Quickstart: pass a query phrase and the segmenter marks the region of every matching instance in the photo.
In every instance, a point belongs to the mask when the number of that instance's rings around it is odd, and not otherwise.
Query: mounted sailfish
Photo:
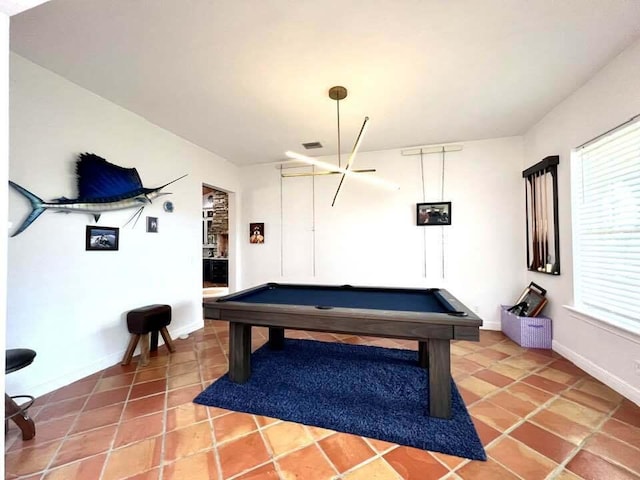
[[[47,209],[65,213],[73,212],[88,213],[92,214],[97,222],[102,212],[134,208],[139,208],[129,221],[135,217],[140,215],[144,207],[159,196],[167,194],[159,192],[166,186],[186,176],[184,175],[159,187],[153,188],[144,188],[136,168],[124,168],[113,164],[94,154],[88,153],[81,153],[76,164],[76,171],[78,187],[78,198],[70,199],[63,197],[46,202],[16,183],[9,181],[10,185],[28,199],[32,208],[31,212],[12,236],[16,236],[25,230]]]

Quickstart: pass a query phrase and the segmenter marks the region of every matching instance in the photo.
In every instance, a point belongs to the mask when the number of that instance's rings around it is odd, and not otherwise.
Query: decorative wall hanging
[[[185,177],[184,175],[161,186],[153,188],[144,188],[136,169],[117,166],[94,154],[88,153],[81,153],[77,161],[76,166],[78,197],[74,199],[62,197],[46,202],[16,183],[9,181],[11,186],[29,200],[32,208],[31,212],[12,236],[16,236],[25,230],[47,209],[60,212],[76,212],[93,214],[95,221],[99,220],[101,212],[134,208],[138,209],[127,223],[136,217],[136,222],[146,205],[159,196],[169,194],[159,192],[165,187],[172,183]]]
[[[158,218],[156,217],[146,217],[147,223],[147,232],[152,233],[157,233],[158,231]]]
[[[174,209],[174,205],[173,202],[169,201],[165,201],[163,204],[163,208],[165,212],[169,213],[173,213]]]
[[[375,169],[355,170],[351,169],[353,162],[358,151],[368,124],[369,117],[365,117],[361,128],[346,164],[343,169],[341,162],[341,142],[340,119],[340,111],[339,107],[340,101],[346,98],[348,93],[346,88],[342,86],[335,86],[330,88],[328,93],[330,98],[336,101],[337,111],[337,146],[338,166],[290,151],[284,152],[287,157],[321,168],[322,171],[309,174],[281,174],[282,177],[299,176],[312,176],[338,174],[342,175],[332,202],[333,207],[346,176],[353,178],[372,184],[393,190],[398,190],[400,186],[374,177],[370,177],[362,174],[367,173],[375,172]]]
[[[525,185],[526,191],[526,230],[527,252],[527,268],[532,271],[556,275],[560,274],[558,207],[558,195],[557,166],[559,162],[559,156],[548,156],[540,162],[522,172],[522,176],[526,181]]]
[[[463,151],[463,145],[459,144],[443,144],[441,145],[432,145],[413,147],[401,150],[402,156],[419,156],[422,188],[422,197],[423,203],[418,203],[416,207],[416,224],[419,226],[438,225],[443,226],[451,224],[451,202],[444,202],[445,178],[445,155],[449,152]],[[440,183],[440,202],[426,202],[427,195],[425,179],[425,174],[424,157],[429,154],[441,154]],[[433,249],[427,247],[427,232],[425,228],[423,231],[424,268],[423,273],[425,278],[427,278],[427,271],[428,257],[433,257]],[[441,269],[441,273],[443,280],[445,277],[445,228],[440,229]],[[429,194],[431,198],[437,197],[433,194]]]
[[[441,225],[451,225],[451,202],[440,202],[436,203],[418,203],[416,209],[416,222],[418,226]]]
[[[265,238],[264,237],[264,223],[250,223],[250,243],[256,244],[260,244],[264,243]]]
[[[113,227],[86,226],[86,250],[104,250],[106,251],[119,249],[119,228]]]

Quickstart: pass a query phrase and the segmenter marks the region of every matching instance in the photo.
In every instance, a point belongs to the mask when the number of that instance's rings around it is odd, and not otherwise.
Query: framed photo
[[[419,226],[446,225],[451,225],[451,202],[435,202],[431,203],[418,203],[416,207],[416,224]]]
[[[533,284],[534,286],[527,287],[515,304],[525,303],[526,307],[522,311],[522,316],[533,317],[537,316],[542,310],[547,303],[548,299],[544,296],[545,290],[543,290],[543,294],[534,287],[538,285]]]
[[[528,292],[532,290],[540,295],[544,297],[546,295],[547,291],[547,290],[543,288],[539,285],[534,282],[530,282],[529,286],[525,288],[516,303],[523,301]]]
[[[250,227],[249,231],[250,237],[250,243],[257,244],[263,244],[265,239],[264,234],[264,223],[250,223]]]
[[[158,218],[156,217],[146,217],[147,221],[147,232],[152,233],[157,233],[158,231]]]
[[[214,211],[212,210],[207,210],[207,217],[213,217],[214,215]]]
[[[119,247],[119,228],[115,227],[91,226],[86,226],[86,251],[93,250],[109,251],[112,250],[118,251]]]

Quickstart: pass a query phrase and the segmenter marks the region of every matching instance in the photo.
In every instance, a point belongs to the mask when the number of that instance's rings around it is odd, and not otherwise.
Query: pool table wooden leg
[[[450,341],[447,339],[429,339],[428,343],[429,369],[429,396],[430,416],[447,419],[451,417],[451,384],[450,361]]]
[[[251,325],[240,323],[230,322],[229,329],[229,377],[232,382],[239,383],[243,383],[247,381],[251,373],[250,359],[251,351]]]
[[[284,340],[285,336],[283,327],[269,327],[269,348],[276,350],[282,350],[284,347]]]
[[[429,364],[428,349],[428,345],[427,341],[419,341],[419,366],[422,368],[428,368]]]

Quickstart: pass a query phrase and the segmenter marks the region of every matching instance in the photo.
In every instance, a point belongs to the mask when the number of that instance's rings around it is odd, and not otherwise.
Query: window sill
[[[610,318],[605,318],[601,312],[596,312],[578,308],[574,306],[566,305],[562,306],[569,311],[569,314],[575,318],[585,321],[599,328],[614,334],[634,341],[640,344],[640,324],[632,321],[627,322]]]

